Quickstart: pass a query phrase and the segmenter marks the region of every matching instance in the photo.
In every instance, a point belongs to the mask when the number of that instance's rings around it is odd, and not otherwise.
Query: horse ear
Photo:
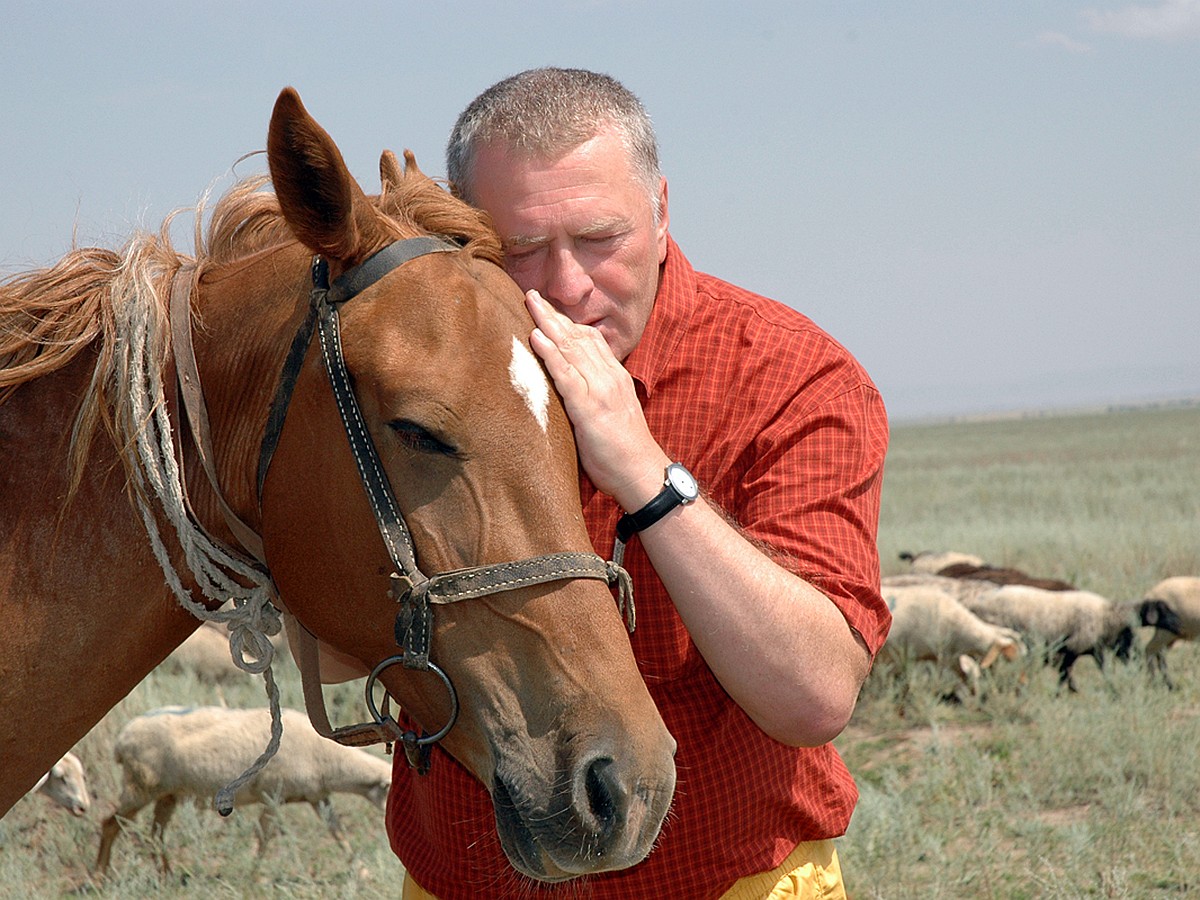
[[[404,162],[402,168],[394,152],[386,149],[381,156],[380,165],[381,182],[385,193],[390,190],[396,188],[404,178],[409,177],[427,178],[417,165],[415,156],[411,150],[405,149],[403,153]]]
[[[328,134],[308,113],[295,90],[288,86],[278,96],[269,125],[267,151],[270,172],[283,215],[297,238],[311,250],[332,260],[356,263],[374,248],[374,213],[362,190],[351,175],[336,145]]]
[[[380,175],[382,187],[385,194],[397,188],[403,178],[403,171],[397,158],[393,151],[384,149],[380,161]]]

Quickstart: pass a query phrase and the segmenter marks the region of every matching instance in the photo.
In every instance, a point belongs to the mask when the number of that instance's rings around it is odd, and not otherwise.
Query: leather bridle
[[[566,552],[427,575],[418,566],[412,540],[352,389],[341,346],[338,308],[403,264],[426,254],[457,251],[461,247],[434,236],[397,240],[330,282],[327,261],[317,256],[313,261],[309,309],[291,344],[268,417],[257,473],[257,489],[260,508],[264,482],[283,428],[294,387],[315,332],[327,374],[367,499],[394,569],[388,594],[400,605],[393,628],[400,653],[380,661],[368,677],[364,693],[373,722],[330,728],[320,684],[316,638],[297,622],[300,648],[296,658],[302,674],[306,707],[315,728],[327,737],[350,745],[401,742],[411,764],[423,772],[428,766],[430,746],[448,735],[460,710],[456,691],[446,672],[430,659],[433,605],[446,604],[545,583],[579,578],[600,580],[618,588],[618,603],[631,632],[634,624],[632,586],[625,569],[590,552]],[[189,294],[195,272],[189,267],[177,273],[171,300],[173,338],[180,391],[199,458],[213,488],[228,526],[262,571],[268,573],[261,537],[228,507],[216,476],[209,427],[191,339]],[[441,680],[449,694],[451,707],[447,721],[433,734],[403,729],[388,712],[386,693],[382,712],[375,704],[373,688],[382,671],[397,663],[408,669],[431,672]]]

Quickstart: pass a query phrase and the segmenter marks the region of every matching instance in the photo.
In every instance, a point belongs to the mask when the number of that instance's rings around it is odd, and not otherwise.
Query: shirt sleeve
[[[751,443],[735,516],[750,538],[763,544],[778,562],[829,596],[874,656],[886,637],[891,617],[881,597],[877,531],[888,427],[881,395],[847,354],[844,362],[817,367],[817,373],[796,388],[768,422],[764,423]]]

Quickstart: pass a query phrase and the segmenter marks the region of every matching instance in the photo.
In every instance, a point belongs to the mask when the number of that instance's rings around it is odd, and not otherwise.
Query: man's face
[[[665,259],[668,225],[665,178],[660,185],[662,216],[656,224],[650,198],[642,182],[636,178],[618,135],[605,130],[558,159],[529,158],[493,144],[481,148],[476,157],[473,179],[475,203],[490,214],[504,244],[506,270],[524,291],[534,289],[574,322],[597,327],[619,360],[624,360],[640,340],[653,305],[661,262]]]

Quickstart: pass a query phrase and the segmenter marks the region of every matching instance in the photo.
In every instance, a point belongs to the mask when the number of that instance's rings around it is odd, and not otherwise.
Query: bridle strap
[[[430,253],[456,251],[459,246],[436,237],[425,236],[395,241],[329,283],[327,262],[314,258],[309,309],[289,348],[268,416],[257,472],[257,498],[260,508],[265,480],[284,425],[295,385],[315,332],[318,337],[324,364],[366,496],[394,568],[390,593],[400,606],[394,631],[403,654],[381,661],[367,679],[367,701],[375,722],[332,728],[321,688],[318,640],[294,616],[286,616],[301,672],[306,708],[314,728],[322,735],[353,746],[401,741],[411,762],[421,770],[428,765],[429,746],[446,735],[457,717],[458,699],[449,677],[429,659],[432,618],[430,604],[445,604],[556,581],[582,578],[600,580],[617,587],[619,608],[631,633],[635,624],[631,578],[623,568],[592,553],[566,552],[497,564],[472,567],[426,576],[417,565],[414,545],[356,399],[342,353],[338,307],[404,263]],[[198,454],[231,532],[266,571],[262,538],[228,507],[215,472],[210,428],[192,345],[189,293],[194,281],[194,265],[176,272],[170,304],[178,381]],[[390,715],[378,713],[371,693],[376,679],[383,670],[396,663],[437,674],[451,695],[451,716],[433,735],[404,731]]]
[[[465,568],[433,576],[427,593],[431,603],[446,604],[530,586],[553,580],[583,578],[611,581],[609,566],[595,554],[582,552],[564,552],[493,565]]]
[[[380,743],[391,743],[403,740],[404,732],[394,720],[358,723],[336,727],[332,726],[326,707],[319,671],[320,664],[318,639],[297,619],[289,614],[284,617],[289,639],[295,649],[295,660],[301,675],[301,683],[306,712],[314,729],[322,736],[348,746],[367,746]]]
[[[215,495],[221,514],[236,539],[254,560],[246,559],[245,555],[229,547],[222,547],[236,558],[266,572],[265,553],[261,537],[233,511],[227,502],[215,469],[212,436],[192,339],[190,294],[196,280],[196,268],[194,264],[180,266],[173,277],[169,306],[173,350],[181,403],[193,436],[196,453]],[[179,461],[180,481],[189,515],[195,520],[187,495],[182,456]]]
[[[278,387],[270,408],[263,440],[260,446],[260,456],[256,476],[256,498],[261,510],[262,496],[266,477],[281,435],[296,382],[306,356],[316,324],[316,309],[310,305],[304,320],[294,336],[282,368]]]
[[[452,252],[460,250],[460,246],[436,236],[420,236],[394,241],[336,278],[328,290],[328,302],[335,304],[341,304],[367,288],[396,268],[418,257],[437,252]]]
[[[416,584],[427,580],[416,565],[415,553],[409,533],[394,496],[353,390],[345,363],[340,337],[340,323],[337,306],[328,300],[329,290],[314,285],[313,304],[317,310],[317,334],[327,374],[363,487],[375,517],[378,529],[396,570],[410,577]]]
[[[294,337],[283,365],[276,394],[272,401],[260,454],[256,483],[258,501],[260,505],[266,477],[285,422],[292,394],[317,323],[318,309],[315,287],[319,283],[324,285],[329,302],[340,303],[351,298],[398,266],[427,253],[454,251],[458,247],[434,236],[420,236],[393,242],[341,275],[329,287],[327,264],[319,257],[313,259],[312,269],[313,293],[306,317]]]

